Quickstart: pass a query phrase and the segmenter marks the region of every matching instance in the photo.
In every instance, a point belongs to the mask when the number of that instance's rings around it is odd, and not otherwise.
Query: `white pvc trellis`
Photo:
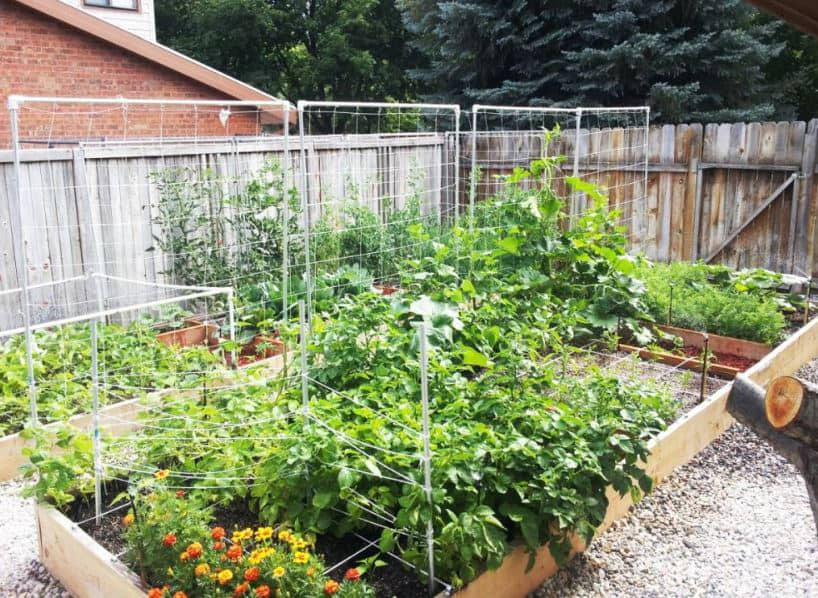
[[[32,422],[37,422],[37,397],[32,355],[32,335],[37,331],[76,322],[89,322],[92,360],[96,502],[96,518],[102,516],[100,482],[104,475],[126,480],[130,473],[151,473],[142,465],[101,454],[98,394],[104,383],[105,364],[98,361],[98,325],[114,316],[127,316],[164,305],[226,297],[230,339],[235,338],[234,296],[243,279],[206,278],[194,284],[177,284],[174,271],[159,277],[155,257],[127,239],[128,201],[155,200],[157,186],[146,179],[151,166],[132,161],[146,146],[159,157],[152,167],[187,165],[194,174],[218,170],[206,184],[221,190],[242,184],[258,172],[264,154],[279,155],[283,193],[281,253],[282,314],[287,321],[296,301],[299,307],[300,371],[285,382],[301,385],[302,416],[307,425],[330,426],[310,409],[310,396],[322,384],[311,376],[306,347],[315,310],[313,292],[320,276],[341,266],[372,262],[371,282],[386,287],[401,275],[399,260],[418,256],[413,239],[384,237],[391,213],[402,210],[398,224],[428,223],[442,227],[458,224],[465,203],[471,216],[480,197],[502,190],[503,176],[545,154],[564,153],[571,157],[560,176],[584,177],[610,188],[615,208],[629,207],[622,224],[645,241],[650,233],[643,228],[647,189],[648,108],[552,108],[473,106],[470,132],[461,130],[461,108],[456,105],[396,103],[316,102],[258,102],[14,97],[9,99],[14,149],[16,251],[23,266],[19,286],[0,290],[0,301],[18,302],[23,322],[5,328],[0,335],[25,334]],[[80,150],[87,156],[110,153],[114,166],[105,181],[98,167],[95,181],[74,181],[73,190],[92,189],[87,195],[88,225],[45,222],[44,226],[32,225],[30,205],[42,200],[43,191],[56,192],[64,182],[54,179],[36,184],[23,171],[19,122],[27,107],[52,124],[44,142],[55,142],[56,119],[70,118],[90,123]],[[280,111],[284,124],[297,112],[299,144],[292,144],[288,123],[277,137],[266,135],[262,127],[245,137],[215,134],[204,122],[215,119],[225,127],[244,112]],[[428,354],[425,326],[419,327],[421,414],[419,475],[428,501],[432,501],[431,415],[429,411]],[[45,272],[38,265],[37,243],[56,232],[56,237],[89,234],[89,249]],[[217,488],[255,483],[246,470],[207,473],[175,472],[193,483],[205,481]],[[344,235],[352,250],[327,257],[315,252],[327,230]],[[449,586],[434,576],[434,530],[430,521],[425,534],[430,594],[436,585]],[[365,502],[356,505],[368,512],[374,526],[394,528],[394,516]],[[110,138],[98,134],[97,126],[112,114],[122,118],[120,134]],[[368,206],[376,216],[375,222],[350,222],[345,211],[350,206]],[[190,136],[164,130],[170,119],[181,115],[195,123]],[[229,242],[218,250],[239,255],[249,247],[228,231],[220,237]],[[336,429],[336,437],[357,451],[376,456],[384,447],[357,444]],[[93,217],[116,201],[126,222]],[[581,195],[564,196],[573,218],[587,207]],[[155,430],[164,431],[166,415],[159,406],[149,407]],[[138,131],[136,114],[152,115],[159,128]],[[300,230],[292,234],[289,194],[296,196]],[[409,473],[385,468],[385,475],[403,483],[414,483]],[[196,192],[202,182],[186,179],[169,189]],[[541,140],[557,124],[562,136],[549,148]],[[613,185],[606,175],[616,168],[631,173]],[[251,435],[243,429],[266,423],[249,419],[235,434]],[[336,389],[322,388],[340,400],[354,400]],[[130,437],[111,442],[121,448],[140,439]],[[380,244],[364,247],[364,241],[374,233]],[[109,204],[99,200],[101,189],[111,191]],[[227,146],[225,159],[207,153]],[[329,287],[340,294],[345,283],[335,283]],[[305,290],[291,291],[299,277]],[[366,537],[364,551],[375,543]],[[49,250],[65,247],[52,241]],[[238,214],[238,221],[255,214]],[[192,156],[186,163],[178,154]]]
[[[568,108],[515,106],[474,105],[471,114],[471,132],[468,140],[470,163],[469,190],[469,209],[472,213],[476,199],[501,192],[506,184],[501,175],[510,173],[517,167],[524,168],[540,157],[564,156],[566,160],[550,182],[557,194],[562,196],[571,220],[575,221],[588,207],[588,202],[582,193],[570,192],[567,177],[579,178],[597,184],[609,195],[610,207],[621,212],[619,221],[628,231],[631,248],[636,251],[645,250],[656,235],[656,230],[649,230],[648,177],[649,107],[586,107]],[[546,131],[561,130],[549,144],[545,142]]]

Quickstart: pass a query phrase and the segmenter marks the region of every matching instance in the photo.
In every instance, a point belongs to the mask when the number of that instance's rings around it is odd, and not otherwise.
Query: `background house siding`
[[[156,41],[154,0],[138,0],[139,10],[135,11],[87,6],[83,0],[61,0],[70,5],[83,10],[97,17],[151,41]]]

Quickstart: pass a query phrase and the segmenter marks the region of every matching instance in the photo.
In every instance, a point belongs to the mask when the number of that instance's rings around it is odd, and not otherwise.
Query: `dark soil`
[[[710,363],[715,363],[737,369],[742,372],[748,369],[757,363],[757,360],[752,359],[730,353],[714,352],[710,353],[715,359]],[[685,356],[700,358],[702,357],[702,348],[691,346],[685,346],[682,350]]]
[[[95,525],[93,496],[76,502],[68,508],[66,515],[107,550],[114,555],[120,555],[126,550],[121,519],[127,510],[127,506],[104,516],[99,526]],[[366,582],[375,588],[377,598],[428,598],[428,589],[411,568],[386,555],[380,558],[388,565],[370,570],[365,576]],[[316,554],[321,556],[327,567],[332,567],[365,547],[369,543],[354,535],[349,535],[342,538],[321,535],[316,541]],[[237,503],[228,507],[218,508],[214,514],[214,521],[229,530],[257,527],[259,523],[252,512],[244,505]],[[349,560],[330,572],[329,576],[340,581],[347,569],[364,559],[378,553],[377,548],[371,548]],[[103,512],[111,510],[110,501],[126,487],[120,483],[113,483],[106,486],[103,498]],[[376,539],[380,534],[361,532],[361,536]],[[444,589],[439,587],[436,591]]]

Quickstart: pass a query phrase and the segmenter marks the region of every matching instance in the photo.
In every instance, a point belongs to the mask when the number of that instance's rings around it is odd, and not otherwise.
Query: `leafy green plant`
[[[665,323],[671,313],[671,288],[672,292],[672,325],[771,344],[778,342],[782,336],[786,323],[778,302],[771,297],[766,285],[755,288],[743,282],[741,278],[732,278],[727,268],[688,263],[654,264],[645,261],[638,266],[637,276],[644,281],[647,291],[645,301],[649,312],[656,321]]]

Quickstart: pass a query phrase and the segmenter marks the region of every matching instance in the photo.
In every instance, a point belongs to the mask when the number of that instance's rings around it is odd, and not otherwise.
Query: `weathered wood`
[[[783,183],[768,197],[764,201],[751,215],[748,219],[727,236],[728,237],[705,258],[705,262],[709,263],[720,253],[745,229],[776,199],[780,196],[789,185],[796,179],[797,175],[794,173]]]

